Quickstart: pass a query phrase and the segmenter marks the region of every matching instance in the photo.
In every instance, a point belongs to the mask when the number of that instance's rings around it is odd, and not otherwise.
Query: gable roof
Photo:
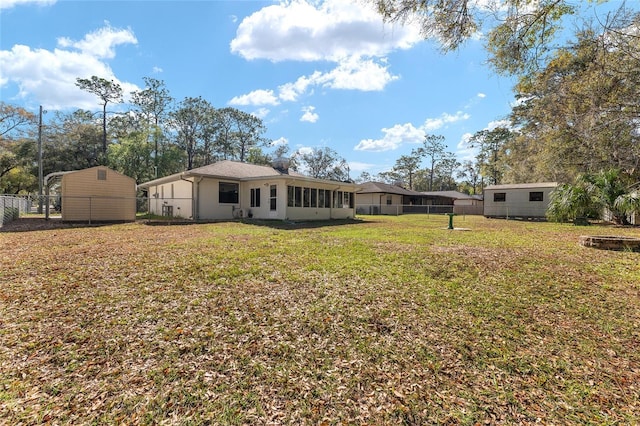
[[[108,171],[109,173],[133,181],[135,184],[135,180],[131,177],[121,173],[106,166],[99,165],[93,167],[77,170],[73,170],[69,171],[59,172],[62,177],[75,174],[86,173],[90,173],[95,170],[99,169]]]
[[[303,176],[298,173],[293,171],[286,173],[280,171],[270,166],[259,165],[228,160],[225,160],[190,170],[184,172],[184,176],[197,176],[216,177],[241,179],[278,176],[284,175],[295,176]]]
[[[539,183],[530,183],[510,184],[490,185],[485,187],[484,190],[496,190],[519,189],[524,189],[547,188],[554,188],[558,186],[558,182],[541,182]]]
[[[381,193],[403,195],[413,196],[422,195],[422,194],[416,191],[411,190],[403,188],[399,186],[380,182],[367,182],[360,185],[361,189],[357,193],[361,194],[370,193]]]
[[[270,166],[259,165],[228,160],[224,160],[212,164],[189,170],[160,178],[140,184],[137,188],[147,188],[151,186],[162,184],[191,177],[205,177],[240,181],[264,178],[285,177],[308,181],[313,181],[334,182],[322,179],[311,178],[289,169],[286,173]],[[346,185],[353,186],[354,184],[346,182],[336,182],[341,185]]]

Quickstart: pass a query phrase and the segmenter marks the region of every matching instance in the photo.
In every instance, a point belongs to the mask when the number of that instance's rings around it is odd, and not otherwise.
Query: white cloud
[[[294,82],[286,83],[278,87],[278,93],[277,98],[272,90],[259,89],[244,95],[237,96],[230,100],[228,104],[243,105],[278,105],[280,101],[296,102],[303,95],[313,93],[313,88],[318,86],[326,88],[346,90],[375,91],[382,91],[388,83],[399,78],[388,71],[387,65],[375,60],[352,57],[341,61],[335,69],[325,73],[317,71],[308,76],[302,76]]]
[[[319,119],[319,115],[313,111],[316,109],[312,106],[302,107],[303,114],[300,119],[300,121],[304,122],[315,123]]]
[[[486,96],[487,95],[481,92],[477,94],[477,97],[481,99],[484,99]]]
[[[478,147],[471,146],[469,142],[473,134],[469,133],[462,134],[462,136],[456,147],[456,155],[459,161],[474,161],[478,153]],[[503,127],[510,128],[511,126],[509,120],[504,119],[502,120],[497,120],[489,122],[483,130],[487,130],[491,131],[499,127]]]
[[[284,101],[296,101],[300,95],[304,94],[310,86],[316,84],[316,81],[323,75],[319,71],[315,71],[311,76],[303,76],[297,79],[295,82],[282,85],[278,88],[279,92],[279,98]]]
[[[380,57],[396,49],[407,49],[422,40],[419,27],[412,25],[392,26],[383,24],[381,16],[371,7],[358,1],[338,0],[327,0],[323,2],[317,2],[302,0],[292,0],[265,7],[243,20],[238,27],[236,36],[230,43],[231,51],[249,60],[256,59],[267,59],[274,62],[287,60],[306,61],[317,61],[322,60],[337,61],[341,58],[352,56],[361,56]]]
[[[418,27],[411,24],[395,26],[384,24],[379,14],[367,4],[353,0],[327,0],[322,2],[309,0],[284,0],[279,3],[262,8],[241,22],[230,45],[231,51],[249,60],[266,59],[275,62],[288,60],[297,61],[322,61],[336,64],[335,68],[328,71],[316,71],[310,75],[302,76],[295,81],[278,86],[278,98],[285,102],[297,101],[301,96],[312,92],[314,87],[346,90],[377,91],[383,90],[387,84],[399,78],[389,72],[386,55],[393,50],[408,49],[423,40]],[[248,94],[233,99],[244,98]]]
[[[295,151],[302,155],[306,155],[311,154],[314,152],[314,148],[310,147],[303,146],[299,146],[297,150]]]
[[[506,119],[501,119],[503,120],[497,120],[489,122],[486,127],[485,130],[493,130],[499,127],[510,128],[511,128],[511,124],[510,120]]]
[[[454,114],[443,113],[440,117],[434,118],[427,118],[421,127],[416,127],[411,123],[397,124],[390,128],[382,128],[383,136],[381,139],[365,139],[360,141],[354,149],[360,151],[367,151],[378,152],[394,150],[405,144],[414,144],[423,143],[425,135],[454,122],[470,119],[470,115],[459,111]]]
[[[270,111],[268,108],[264,108],[264,107],[258,109],[252,113],[255,116],[261,119],[262,119],[266,118]]]
[[[272,90],[261,90],[256,90],[244,95],[233,97],[229,102],[230,105],[253,105],[257,106],[262,105],[278,105],[279,103],[278,98],[274,94]]]
[[[419,143],[423,141],[425,134],[424,130],[415,127],[410,123],[406,123],[404,124],[398,124],[390,128],[383,128],[382,131],[385,135],[380,139],[366,139],[359,142],[354,149],[358,151],[366,151],[379,152],[398,149],[403,143]]]
[[[366,60],[358,57],[350,57],[340,62],[337,68],[328,73],[319,75],[315,80],[324,86],[336,89],[343,89],[367,91],[378,91],[383,90],[388,83],[399,78],[389,73],[387,67],[380,64],[370,59]]]
[[[452,115],[447,113],[443,113],[440,117],[434,118],[430,118],[426,119],[424,125],[422,126],[427,132],[431,132],[442,128],[449,124],[469,119],[470,115],[461,111],[459,111]]]
[[[456,155],[457,159],[461,162],[468,161],[474,161],[478,151],[476,147],[472,147],[469,143],[469,141],[473,135],[472,133],[466,133],[462,135],[462,136],[456,147]]]
[[[354,161],[350,161],[349,163],[348,161],[350,171],[353,172],[361,172],[371,170],[371,169],[376,167],[377,166],[373,164]]]
[[[288,139],[284,137],[281,137],[277,139],[271,141],[270,146],[274,147],[284,145],[288,145],[289,143]]]
[[[74,41],[65,37],[58,38],[58,46],[62,48],[74,48],[80,50],[82,54],[97,58],[106,59],[111,59],[115,57],[115,47],[122,44],[137,44],[137,40],[131,29],[115,29],[110,26],[108,22],[104,22],[106,26],[86,35],[82,40]]]
[[[47,6],[55,4],[57,0],[0,0],[0,9],[8,9],[20,5],[25,5],[34,4],[40,6]]]
[[[59,40],[59,47],[53,50],[35,49],[22,45],[15,45],[9,50],[0,50],[0,68],[2,72],[2,87],[12,81],[18,86],[18,99],[37,99],[38,103],[49,109],[64,109],[72,107],[87,109],[94,109],[99,104],[95,96],[79,89],[75,86],[76,78],[88,78],[94,75],[119,83],[125,94],[138,89],[136,85],[119,81],[107,63],[103,59],[115,56],[115,46],[122,44],[133,44],[137,42],[133,33],[128,30],[120,30],[107,26],[85,36],[83,40],[76,42],[64,38]]]
[[[158,74],[163,73],[163,69],[161,67],[155,66],[152,69],[152,73],[154,74]]]

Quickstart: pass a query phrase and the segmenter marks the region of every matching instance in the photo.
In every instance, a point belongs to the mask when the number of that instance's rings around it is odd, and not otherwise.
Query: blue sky
[[[432,41],[424,41],[416,27],[385,24],[375,12],[356,0],[294,1],[64,1],[0,0],[0,99],[5,102],[19,105],[35,112],[40,104],[47,110],[70,111],[77,108],[99,111],[97,99],[75,87],[75,78],[94,75],[118,81],[126,92],[143,88],[143,76],[163,80],[173,97],[178,101],[187,96],[201,96],[217,107],[233,106],[261,117],[268,130],[266,136],[278,143],[288,143],[291,151],[328,146],[349,161],[352,178],[364,171],[374,174],[391,169],[396,159],[420,145],[426,133],[444,135],[449,151],[456,153],[461,161],[473,156],[465,142],[472,133],[493,126],[509,114],[514,80],[497,76],[488,67],[481,37],[470,41],[460,50],[443,56]]]

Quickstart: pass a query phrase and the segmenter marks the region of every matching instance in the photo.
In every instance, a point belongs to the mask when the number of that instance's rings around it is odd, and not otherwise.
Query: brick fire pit
[[[607,250],[640,251],[640,238],[623,236],[580,236],[580,244],[584,246]]]

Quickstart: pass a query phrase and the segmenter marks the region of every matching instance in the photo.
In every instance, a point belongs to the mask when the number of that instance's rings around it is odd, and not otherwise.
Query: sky
[[[101,109],[96,97],[75,87],[76,78],[88,78],[94,75],[118,82],[126,93],[144,88],[143,76],[162,80],[175,100],[201,96],[217,108],[232,106],[262,118],[273,147],[286,143],[292,151],[328,147],[347,160],[352,179],[365,171],[373,175],[391,169],[398,158],[421,145],[426,134],[444,135],[448,151],[455,153],[461,162],[475,155],[466,142],[474,132],[494,127],[505,120],[512,106],[514,79],[495,75],[486,63],[486,53],[481,35],[467,42],[460,50],[443,55],[434,41],[424,40],[416,26],[385,23],[365,2],[356,0],[234,1],[130,1],[0,0],[0,99],[37,113],[40,104],[49,113],[55,110],[69,112],[79,108],[97,111]],[[110,110],[126,107],[115,105]]]

